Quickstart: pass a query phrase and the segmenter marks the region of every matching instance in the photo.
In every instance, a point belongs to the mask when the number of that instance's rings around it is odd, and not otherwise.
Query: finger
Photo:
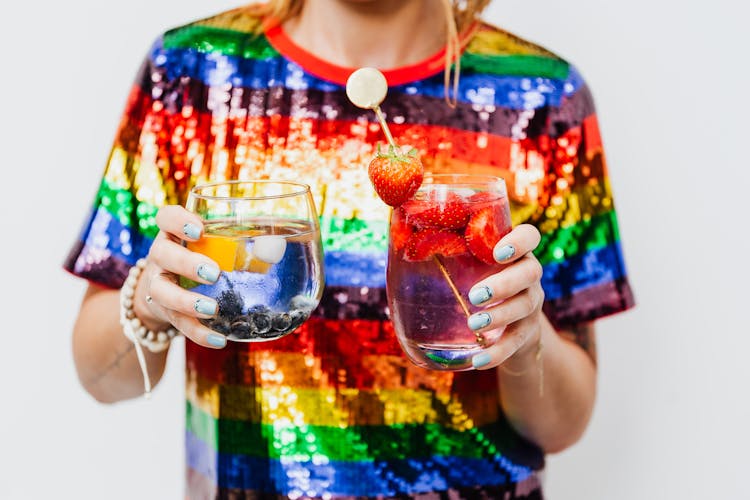
[[[149,253],[149,259],[156,265],[164,270],[202,283],[213,284],[219,279],[220,269],[216,262],[202,254],[191,251],[181,245],[167,238],[159,238],[153,244]]]
[[[157,213],[156,218],[157,226],[164,232],[178,239],[192,240],[192,241],[200,239],[203,229],[203,224],[200,217],[181,206],[175,205],[170,205],[162,207]]]
[[[152,302],[166,309],[188,316],[205,319],[213,317],[218,313],[218,303],[213,299],[184,289],[163,275],[158,275],[151,280],[148,294],[150,295]]]
[[[539,327],[538,323],[531,315],[525,318],[512,324],[505,330],[500,338],[495,344],[476,355],[472,359],[472,364],[475,369],[482,370],[490,369],[496,367],[504,362],[514,354],[528,345],[537,336]]]
[[[539,244],[541,240],[541,236],[537,228],[529,224],[522,224],[516,227],[496,244],[493,250],[493,256],[496,261],[503,264],[512,262],[521,258],[528,253],[533,251]]]
[[[197,344],[206,347],[216,349],[220,349],[225,347],[227,343],[226,337],[202,325],[196,318],[179,313],[175,311],[169,311],[169,317],[172,324],[178,330],[185,336]]]
[[[540,282],[543,271],[542,266],[532,254],[527,254],[501,271],[479,282],[471,288],[468,294],[470,302],[476,306],[488,304],[507,299]]]
[[[528,288],[495,306],[474,314],[467,319],[467,323],[470,328],[475,331],[482,331],[505,327],[525,318],[541,308],[543,301],[544,293],[540,285]]]

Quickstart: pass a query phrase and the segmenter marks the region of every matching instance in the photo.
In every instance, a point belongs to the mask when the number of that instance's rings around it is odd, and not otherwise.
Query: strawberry
[[[468,247],[472,254],[480,260],[488,264],[496,264],[493,254],[494,247],[501,238],[510,232],[511,228],[510,220],[508,220],[499,213],[499,207],[496,203],[495,205],[486,206],[476,211],[471,217],[465,229],[465,237]]]
[[[501,198],[501,194],[490,192],[485,191],[481,192],[478,192],[470,196],[466,201],[472,214],[481,209],[487,207],[496,202]]]
[[[412,262],[425,261],[435,255],[442,255],[446,257],[458,256],[467,252],[468,250],[465,240],[458,234],[450,231],[433,228],[429,228],[415,233],[408,240],[404,257],[406,261]]]
[[[468,222],[470,215],[468,208],[462,197],[450,191],[446,193],[437,193],[433,192],[429,200],[416,202],[420,204],[419,208],[412,208],[408,222],[419,227],[434,227],[450,229],[459,229],[464,227]]]
[[[405,246],[407,242],[412,235],[413,231],[412,227],[406,221],[406,217],[403,210],[403,207],[399,207],[391,214],[390,233],[391,244],[395,252],[401,251]]]
[[[424,169],[415,149],[406,154],[401,153],[391,145],[387,154],[379,152],[371,162],[368,169],[369,177],[379,197],[388,205],[396,208],[412,197],[421,185],[423,179]]]

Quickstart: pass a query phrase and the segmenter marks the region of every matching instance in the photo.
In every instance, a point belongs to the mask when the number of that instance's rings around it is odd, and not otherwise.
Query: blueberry
[[[231,334],[237,338],[242,339],[246,339],[251,338],[251,333],[252,329],[251,325],[248,321],[242,320],[232,322],[231,327]]]
[[[274,316],[272,320],[272,326],[274,330],[281,332],[286,332],[290,327],[292,323],[292,320],[289,314],[285,313],[281,313]]]
[[[214,319],[202,320],[201,319],[201,323],[215,331],[221,333],[225,335],[231,331],[231,326],[229,321],[225,319],[221,318],[212,318]]]
[[[308,318],[309,314],[304,311],[298,310],[293,310],[290,314],[291,323],[290,328],[294,329],[298,327],[304,323]]]
[[[248,314],[266,314],[270,312],[270,308],[266,306],[261,304],[251,306],[248,310]]]
[[[271,318],[266,314],[260,313],[256,313],[251,315],[252,321],[255,328],[254,328],[257,333],[262,335],[267,333],[271,330],[272,326]]]
[[[219,316],[224,318],[233,319],[242,314],[242,310],[244,306],[242,298],[240,295],[230,290],[226,290],[221,293],[217,299],[217,302],[219,306]]]

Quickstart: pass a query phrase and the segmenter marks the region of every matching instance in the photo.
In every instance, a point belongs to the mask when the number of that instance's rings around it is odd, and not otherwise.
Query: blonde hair
[[[492,0],[441,0],[445,11],[447,33],[444,77],[445,81],[445,95],[446,101],[451,107],[455,107],[456,103],[460,71],[460,57],[461,51],[459,35],[470,29],[485,8]],[[259,14],[270,16],[279,22],[283,22],[292,17],[296,16],[301,10],[304,0],[268,0],[263,3],[255,6]]]

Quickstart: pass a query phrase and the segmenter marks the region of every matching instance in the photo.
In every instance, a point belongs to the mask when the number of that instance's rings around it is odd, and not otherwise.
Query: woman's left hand
[[[495,344],[473,358],[473,367],[479,369],[488,369],[498,366],[513,356],[534,352],[539,342],[543,315],[542,310],[544,292],[541,285],[542,267],[532,252],[538,245],[541,239],[539,231],[532,225],[524,224],[516,227],[496,244],[493,254],[495,259],[504,266],[501,271],[477,283],[469,292],[469,299],[474,306],[487,305],[486,309],[469,317],[468,322],[469,327],[478,332],[506,327],[500,338]]]

